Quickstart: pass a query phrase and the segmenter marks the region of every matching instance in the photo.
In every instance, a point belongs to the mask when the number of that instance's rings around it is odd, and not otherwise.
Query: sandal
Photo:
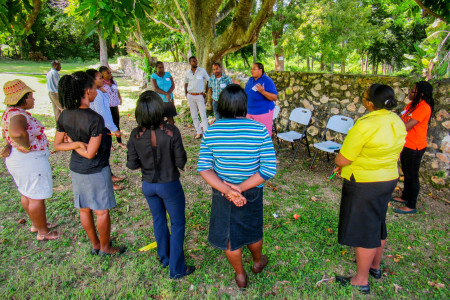
[[[60,238],[60,234],[56,231],[54,231],[50,230],[47,234],[41,235],[38,232],[36,239],[39,241],[43,241],[54,240]]]
[[[47,228],[50,229],[54,228],[58,226],[58,224],[53,224],[47,223]],[[38,231],[36,227],[32,225],[30,228],[30,232],[35,233],[39,232]]]

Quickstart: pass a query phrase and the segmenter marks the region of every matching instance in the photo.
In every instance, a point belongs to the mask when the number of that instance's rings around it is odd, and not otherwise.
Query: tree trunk
[[[363,74],[364,72],[364,56],[362,53],[361,56],[360,69],[360,73]]]
[[[174,45],[175,43],[175,51],[176,55],[175,60],[177,62],[179,62],[179,56],[178,43],[175,42]]]
[[[334,64],[333,60],[331,60],[330,65],[330,70],[332,74],[334,71]]]
[[[325,64],[323,54],[321,54],[320,66],[320,70],[323,71],[324,71],[325,67]]]
[[[384,60],[382,65],[382,69],[383,75],[386,75],[386,70],[387,72],[386,67],[386,61]]]
[[[103,66],[107,66],[109,69],[107,50],[107,45],[106,40],[103,39],[100,32],[100,29],[97,30],[98,34],[100,47],[100,65]]]
[[[370,53],[366,52],[365,65],[365,74],[367,74],[368,70],[368,66],[369,54]]]
[[[257,42],[256,42],[254,43],[253,44],[253,64],[257,63]]]
[[[344,59],[341,64],[341,73],[344,74],[345,74],[345,59]]]
[[[275,70],[278,71],[284,71],[284,63],[283,50],[281,46],[282,45],[278,45],[278,41],[281,36],[280,32],[274,31],[272,33],[273,42],[274,46],[275,62]]]
[[[300,62],[299,58],[299,54],[297,52],[297,67],[299,67]]]
[[[307,63],[307,71],[310,71],[310,57],[308,56],[306,57]]]
[[[314,71],[314,59],[315,61],[314,57],[311,57],[311,71]]]

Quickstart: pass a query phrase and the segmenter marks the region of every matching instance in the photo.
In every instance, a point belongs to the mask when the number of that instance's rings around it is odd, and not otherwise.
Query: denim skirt
[[[376,248],[381,246],[381,240],[385,240],[387,236],[386,224],[385,220],[389,201],[397,183],[397,179],[389,181],[377,182],[355,182],[344,179],[340,208],[338,234],[338,242],[343,245],[354,247],[360,247],[369,249]]]
[[[215,247],[222,250],[228,250],[228,242],[230,242],[230,250],[233,251],[241,248],[246,245],[260,241],[263,237],[263,188],[256,187],[242,193],[248,202],[242,207],[238,207],[221,195],[221,193],[213,188],[211,215],[210,219],[209,234],[208,241]]]

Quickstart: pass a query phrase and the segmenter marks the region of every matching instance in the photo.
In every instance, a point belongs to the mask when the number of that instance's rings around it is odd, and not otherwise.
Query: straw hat
[[[9,81],[5,83],[3,88],[6,98],[5,96],[4,104],[9,105],[14,105],[27,93],[31,92],[35,92],[34,90],[29,87],[22,81],[18,79],[14,79],[16,80]]]

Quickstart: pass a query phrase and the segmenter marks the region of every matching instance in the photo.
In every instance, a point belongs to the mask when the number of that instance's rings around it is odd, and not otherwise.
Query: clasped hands
[[[227,193],[221,194],[225,197],[230,201],[234,203],[237,207],[241,207],[245,205],[247,202],[246,198],[242,195],[242,190],[239,185],[237,185],[230,183],[224,181],[225,184],[230,188]]]

